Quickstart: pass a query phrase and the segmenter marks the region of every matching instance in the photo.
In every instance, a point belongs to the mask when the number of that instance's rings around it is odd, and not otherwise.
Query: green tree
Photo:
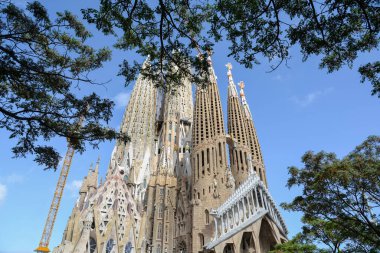
[[[302,158],[304,168],[289,167],[290,177],[287,184],[289,188],[296,187],[301,189],[301,195],[295,197],[292,202],[281,204],[284,209],[291,211],[297,211],[303,213],[303,224],[301,237],[308,242],[313,242],[317,244],[323,244],[329,248],[328,252],[380,252],[380,137],[371,136],[353,151],[342,159],[338,159],[334,153],[318,152],[320,153],[307,152]],[[291,240],[289,244],[299,243],[299,240]]]
[[[327,253],[327,251],[325,250],[318,249],[315,245],[310,242],[309,242],[307,238],[301,234],[297,234],[295,237],[288,241],[284,243],[276,245],[274,250],[270,251],[270,253]]]
[[[82,10],[85,18],[106,34],[118,36],[116,47],[127,50],[134,50],[142,56],[150,55],[151,67],[144,70],[143,74],[160,81],[157,85],[168,89],[180,83],[181,78],[186,77],[199,84],[204,84],[207,70],[207,52],[213,49],[213,44],[223,40],[228,40],[230,44],[227,54],[249,69],[260,60],[267,59],[271,62],[271,68],[275,69],[283,62],[289,60],[289,48],[294,45],[298,45],[305,61],[313,54],[321,57],[320,67],[325,68],[330,72],[335,71],[346,65],[350,67],[361,52],[377,52],[379,44],[380,18],[380,5],[378,0],[330,0],[324,1],[302,0],[267,0],[263,1],[253,0],[206,0],[202,1],[176,0],[160,0],[156,1],[138,0],[102,0],[99,8]],[[368,80],[373,84],[372,94],[380,96],[380,62],[376,61],[364,65],[359,68],[363,81]],[[120,73],[126,77],[126,83],[132,82],[141,65],[126,58]]]
[[[18,140],[17,145],[12,150],[16,157],[25,156],[29,154],[35,155],[35,161],[49,168],[56,168],[59,161],[59,153],[51,146],[40,144],[56,137],[67,137],[77,150],[82,152],[85,148],[87,143],[95,147],[102,141],[117,138],[127,139],[111,129],[103,126],[101,122],[107,122],[112,116],[113,102],[107,99],[102,99],[94,93],[87,96],[80,97],[75,94],[75,89],[83,83],[94,84],[88,77],[89,72],[102,66],[103,62],[110,59],[110,51],[106,48],[95,50],[84,43],[91,35],[79,21],[69,12],[57,13],[57,19],[53,21],[49,18],[47,11],[39,2],[28,3],[24,11],[8,1],[0,1],[0,128],[5,129],[10,133],[9,137]],[[85,120],[82,126],[78,127],[77,122],[80,116],[84,116]]]

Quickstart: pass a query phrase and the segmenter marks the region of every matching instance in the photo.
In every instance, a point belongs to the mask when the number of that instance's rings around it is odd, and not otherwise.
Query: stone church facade
[[[126,143],[117,143],[112,153],[105,180],[98,181],[99,162],[90,170],[84,180],[77,200],[64,232],[61,244],[54,248],[55,253],[189,253],[207,252],[224,253],[266,253],[279,243],[286,241],[287,228],[268,190],[265,169],[258,139],[249,107],[244,92],[244,83],[239,83],[240,91],[238,92],[231,73],[232,66],[228,63],[228,99],[227,112],[228,132],[224,126],[224,117],[215,73],[209,57],[210,74],[210,84],[204,88],[196,87],[194,101],[192,84],[187,80],[173,92],[165,93],[155,87],[154,83],[139,76],[135,85],[121,125],[121,131],[128,134],[132,140]],[[143,66],[150,63],[146,61]]]

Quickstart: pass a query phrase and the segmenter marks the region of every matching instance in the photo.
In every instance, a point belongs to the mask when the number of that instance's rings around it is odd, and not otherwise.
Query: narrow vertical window
[[[160,223],[158,224],[157,239],[162,239],[162,224]]]
[[[197,154],[197,176],[198,180],[200,176],[199,173],[200,175],[199,170],[200,165],[199,162],[199,154]]]
[[[202,151],[202,168],[204,165],[204,151]]]
[[[203,249],[204,242],[204,238],[203,234],[199,234],[200,244],[200,248]]]
[[[242,170],[244,170],[244,166],[243,168],[244,164],[243,158],[242,154],[242,151],[240,149],[240,161],[242,168]]]
[[[163,217],[163,209],[161,204],[158,208],[158,218],[162,219]]]

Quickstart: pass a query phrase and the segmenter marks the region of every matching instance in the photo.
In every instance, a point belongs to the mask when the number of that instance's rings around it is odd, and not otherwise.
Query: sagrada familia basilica
[[[126,143],[117,143],[112,153],[105,180],[99,182],[99,162],[87,173],[79,192],[79,196],[66,227],[61,244],[54,249],[54,253],[193,253],[203,252],[224,253],[267,253],[277,244],[286,241],[287,228],[268,190],[266,172],[258,139],[251,114],[244,91],[244,82],[239,83],[240,91],[238,92],[231,73],[232,66],[228,63],[228,109],[227,113],[228,131],[225,130],[224,119],[216,77],[209,57],[211,83],[204,88],[196,87],[194,101],[192,85],[189,81],[184,80],[177,90],[170,93],[165,93],[155,87],[153,82],[139,76],[135,85],[121,125],[121,131],[128,134],[132,140]],[[143,67],[150,62],[146,61]]]

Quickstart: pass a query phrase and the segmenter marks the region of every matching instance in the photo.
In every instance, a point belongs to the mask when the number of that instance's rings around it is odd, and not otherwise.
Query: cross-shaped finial
[[[227,63],[225,66],[226,66],[228,70],[231,70],[232,68],[232,64],[231,63]]]
[[[240,81],[239,83],[239,87],[242,89],[244,89],[245,86],[243,81]]]

